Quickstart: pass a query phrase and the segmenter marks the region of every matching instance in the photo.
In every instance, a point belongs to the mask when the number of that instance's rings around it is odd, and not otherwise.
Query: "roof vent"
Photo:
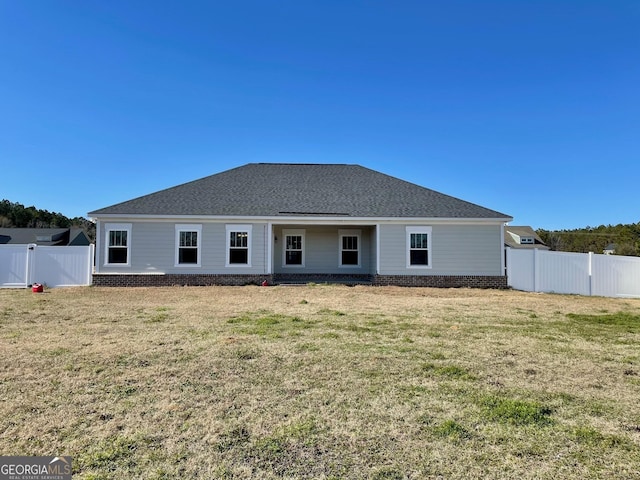
[[[347,213],[335,212],[317,212],[297,211],[280,211],[279,214],[284,215],[284,214],[289,215],[314,215],[335,216],[349,216],[349,214]]]

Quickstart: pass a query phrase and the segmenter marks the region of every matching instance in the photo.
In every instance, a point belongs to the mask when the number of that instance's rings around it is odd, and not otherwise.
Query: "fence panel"
[[[27,273],[28,253],[29,251],[26,245],[0,245],[0,287],[26,287],[28,283]]]
[[[640,297],[640,258],[608,255],[593,255],[592,274],[593,272],[593,295],[608,296],[635,297]]]
[[[63,247],[46,246],[35,249],[34,267],[31,274],[32,283],[40,283],[50,287],[61,286],[78,286],[91,284],[91,278],[93,259],[91,252],[92,246],[69,246]]]
[[[0,287],[25,287],[34,283],[40,283],[49,287],[90,285],[92,281],[94,246],[47,246],[25,245],[0,245]]]
[[[589,254],[562,252],[538,251],[539,264],[538,271],[538,287],[536,291],[554,293],[571,294],[590,295]]]
[[[607,296],[640,297],[640,258],[630,257],[535,250],[520,250],[507,248],[507,265],[508,283],[512,288],[525,291],[571,294]]]

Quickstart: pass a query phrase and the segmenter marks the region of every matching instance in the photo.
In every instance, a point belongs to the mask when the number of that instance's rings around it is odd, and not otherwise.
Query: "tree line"
[[[603,225],[596,227],[589,226],[579,229],[550,231],[538,228],[537,233],[543,241],[551,250],[584,253],[590,252],[601,253],[609,246],[613,246],[615,255],[640,256],[640,222],[633,224]]]
[[[83,217],[79,217],[69,218],[60,213],[39,209],[33,206],[26,207],[22,204],[3,199],[0,203],[0,227],[7,228],[68,228],[73,227],[82,229],[87,235],[91,241],[95,241],[95,224]]]

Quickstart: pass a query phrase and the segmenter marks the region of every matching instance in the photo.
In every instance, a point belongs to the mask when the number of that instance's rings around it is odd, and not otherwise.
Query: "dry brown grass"
[[[73,455],[75,478],[471,478],[640,478],[640,300],[532,294],[510,291],[352,287],[314,285],[302,287],[247,287],[123,289],[55,289],[42,294],[0,289],[0,452],[5,455]]]

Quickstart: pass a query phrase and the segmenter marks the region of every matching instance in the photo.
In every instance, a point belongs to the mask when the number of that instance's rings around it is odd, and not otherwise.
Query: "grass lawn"
[[[465,478],[640,478],[640,300],[533,294],[510,291],[309,285],[301,287],[91,288],[54,289],[38,295],[25,290],[0,290],[0,453],[4,455],[73,455],[74,479],[254,478],[377,479]]]

